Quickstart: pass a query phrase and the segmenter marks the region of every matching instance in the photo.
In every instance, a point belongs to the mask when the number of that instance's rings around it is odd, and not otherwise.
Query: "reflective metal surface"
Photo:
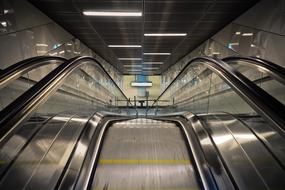
[[[106,132],[98,164],[95,173],[92,185],[92,189],[180,189],[198,189],[195,172],[181,131],[175,124],[147,119],[137,119],[114,123]]]
[[[199,117],[208,133],[209,133],[214,143],[222,157],[228,168],[239,189],[283,189],[280,187],[285,187],[285,180],[279,180],[285,177],[285,171],[263,144],[244,124],[232,116],[227,114],[212,114],[208,115],[199,115]]]
[[[267,148],[282,166],[284,170],[285,166],[285,139],[276,131],[261,118],[252,116],[241,115],[236,118],[240,119],[243,123],[244,122],[247,127],[258,137],[260,141],[262,141]]]
[[[87,121],[85,118],[77,116],[72,117],[65,115],[61,115],[53,118],[43,126],[41,130],[32,138],[24,149],[20,153],[0,181],[0,189],[53,189],[55,186],[67,161],[84,126]],[[17,183],[15,183],[15,179],[17,179]]]
[[[217,151],[216,147],[212,139],[205,129],[204,128],[201,122],[197,116],[191,113],[186,113],[185,112],[184,117],[186,117],[188,121],[188,125],[193,128],[195,134],[200,143],[207,165],[209,168],[216,182],[218,187],[221,189],[234,190],[236,186],[235,182],[231,180],[231,175],[227,172],[227,167],[220,156],[219,151]]]

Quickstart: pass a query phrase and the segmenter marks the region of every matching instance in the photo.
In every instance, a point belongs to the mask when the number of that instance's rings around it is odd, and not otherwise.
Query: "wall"
[[[66,31],[36,8],[26,0],[0,0],[0,69],[3,69],[17,62],[30,57],[42,55],[62,56],[68,58],[81,55],[96,56],[107,71],[120,86],[122,86],[122,78],[120,73],[112,66],[81,42]]]
[[[131,84],[132,81],[136,81],[136,76],[134,75],[124,75],[123,78],[123,90],[127,96],[133,100],[133,99],[135,95],[137,99],[146,99],[145,95],[145,91],[148,91],[149,93],[149,99],[155,99],[160,95],[161,91],[161,76],[148,76],[146,80],[152,82],[152,87],[132,87]]]
[[[162,89],[166,88],[168,85],[188,62],[193,58],[201,55],[214,56],[221,58],[234,55],[250,56],[254,56],[266,59],[282,66],[285,67],[285,55],[283,51],[285,48],[285,0],[276,0],[272,1],[266,0],[262,0],[223,29],[202,44],[179,61],[173,66],[167,69],[162,75]],[[253,35],[244,36],[245,33]]]

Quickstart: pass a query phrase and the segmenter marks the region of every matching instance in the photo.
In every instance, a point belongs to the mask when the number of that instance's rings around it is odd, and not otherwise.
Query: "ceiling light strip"
[[[126,70],[129,72],[141,72],[141,70]]]
[[[148,65],[157,64],[163,64],[165,62],[143,62],[142,64]]]
[[[160,68],[157,67],[150,67],[146,68],[143,68],[143,70],[156,70]]]
[[[139,45],[108,45],[108,47],[113,48],[140,48],[143,46]]]
[[[145,55],[171,55],[171,53],[142,53]]]
[[[118,58],[118,60],[142,60],[142,58]]]
[[[124,65],[124,67],[142,67],[142,65]]]
[[[108,11],[83,11],[83,15],[88,16],[117,16],[121,17],[124,16],[137,17],[142,16],[142,12],[124,12]]]
[[[185,36],[188,34],[186,33],[145,33],[144,36]]]

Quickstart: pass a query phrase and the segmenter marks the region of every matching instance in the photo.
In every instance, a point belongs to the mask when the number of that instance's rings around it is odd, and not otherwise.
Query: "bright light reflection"
[[[231,42],[233,43],[229,43],[229,45],[234,46],[238,46],[239,44],[239,42]]]
[[[215,143],[218,144],[222,144],[228,141],[233,139],[234,138],[230,135],[225,135],[221,136],[217,136],[213,137]]]
[[[243,33],[242,36],[253,36],[253,33]]]
[[[7,27],[7,22],[5,21],[1,21],[3,22],[0,22],[3,27]]]

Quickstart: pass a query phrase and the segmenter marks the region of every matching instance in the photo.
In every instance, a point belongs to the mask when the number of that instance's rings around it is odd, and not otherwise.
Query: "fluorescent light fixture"
[[[134,87],[151,87],[152,86],[152,82],[131,82],[131,86]]]
[[[74,54],[80,54],[80,52],[78,52],[74,51]]]
[[[237,35],[240,35],[242,33],[238,31],[234,33]]]
[[[221,53],[219,52],[212,52],[213,55],[219,55]]]
[[[238,46],[239,44],[239,42],[233,42],[228,44],[231,46]]]
[[[71,46],[72,44],[73,43],[68,43],[65,45]]]
[[[252,47],[256,47],[257,46],[253,44],[249,45]]]
[[[145,55],[170,55],[172,53],[142,53]]]
[[[188,34],[186,33],[145,33],[144,36],[185,36]]]
[[[61,54],[65,53],[64,49],[63,51],[60,51],[59,54]]]
[[[148,68],[143,68],[143,70],[155,70],[160,68],[157,67],[146,67]]]
[[[10,13],[9,12],[9,10],[5,9],[4,10],[4,14]]]
[[[118,60],[142,60],[142,58],[118,58]]]
[[[41,47],[48,47],[48,45],[47,44],[43,44],[39,43],[40,44],[36,44],[36,46]]]
[[[142,67],[142,65],[138,65],[132,64],[134,65],[124,65],[124,67]]]
[[[147,65],[158,64],[163,64],[163,62],[144,62],[143,64]]]
[[[139,45],[108,45],[108,47],[115,48],[140,48],[143,46]]]
[[[242,36],[253,36],[253,33],[243,33]]]
[[[87,16],[117,16],[121,17],[124,16],[128,16],[135,17],[142,16],[142,12],[124,12],[108,11],[83,11],[83,14]]]

